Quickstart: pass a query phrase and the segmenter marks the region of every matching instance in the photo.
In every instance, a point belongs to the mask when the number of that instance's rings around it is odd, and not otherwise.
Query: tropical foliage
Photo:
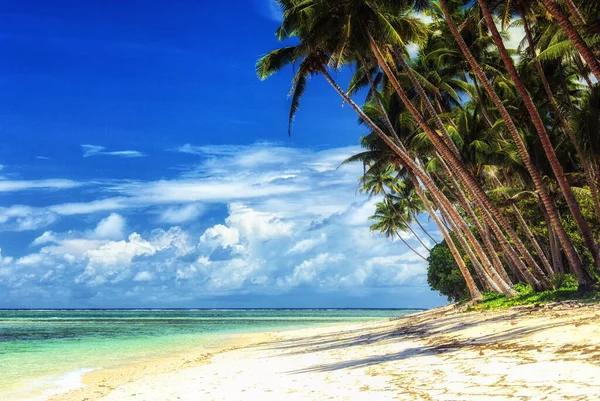
[[[284,17],[276,37],[294,43],[266,54],[257,62],[257,74],[264,79],[288,66],[295,66],[291,90],[290,128],[311,76],[322,76],[371,132],[360,140],[365,150],[347,161],[363,163],[362,191],[382,198],[373,217],[372,230],[393,238],[408,234],[420,243],[415,251],[423,260],[434,245],[432,255],[443,249],[443,257],[453,259],[461,277],[450,277],[458,285],[465,285],[472,299],[482,299],[482,291],[491,291],[509,298],[519,295],[514,286],[525,285],[536,293],[556,288],[556,278],[570,272],[576,279],[578,289],[585,292],[597,286],[600,269],[600,84],[600,3],[583,0],[278,0]],[[517,49],[507,48],[505,29],[520,25],[526,33]],[[440,246],[416,218],[427,213],[439,230],[444,243]],[[345,91],[334,78],[341,69],[350,69],[354,75]],[[446,295],[456,299],[462,290],[458,289]]]

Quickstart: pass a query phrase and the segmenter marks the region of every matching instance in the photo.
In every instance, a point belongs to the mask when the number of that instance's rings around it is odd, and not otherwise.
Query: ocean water
[[[234,334],[307,327],[311,326],[385,319],[410,313],[415,310],[338,310],[334,309],[312,310],[265,310],[185,310],[0,310],[0,400],[43,400],[52,395],[81,386],[82,375],[93,370],[112,367],[141,360],[158,358],[188,351],[219,346]]]

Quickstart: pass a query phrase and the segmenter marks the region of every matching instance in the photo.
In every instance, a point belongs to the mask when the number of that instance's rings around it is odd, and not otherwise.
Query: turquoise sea
[[[54,394],[80,386],[81,376],[89,371],[111,367],[146,359],[152,359],[207,347],[215,347],[227,341],[231,336],[239,333],[258,332],[383,319],[415,312],[415,310],[299,309],[256,309],[216,310],[186,309],[182,310],[0,310],[0,400],[42,400]]]

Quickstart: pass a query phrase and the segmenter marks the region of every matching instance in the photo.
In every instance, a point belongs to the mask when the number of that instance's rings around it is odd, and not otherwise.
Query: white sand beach
[[[564,303],[541,307],[531,307],[489,312],[459,312],[450,306],[389,321],[326,327],[240,336],[230,348],[203,354],[178,356],[168,360],[91,373],[85,377],[85,388],[55,397],[54,400],[152,401],[183,400],[453,400],[596,400],[600,391],[600,306]]]

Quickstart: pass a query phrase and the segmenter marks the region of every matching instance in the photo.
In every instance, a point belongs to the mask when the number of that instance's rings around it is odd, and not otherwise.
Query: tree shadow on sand
[[[489,334],[472,336],[466,340],[446,338],[448,334],[476,325],[501,321],[509,321],[520,313],[515,312],[515,315],[483,316],[468,323],[456,321],[455,316],[443,316],[433,321],[429,319],[413,319],[409,319],[400,326],[392,327],[377,333],[365,333],[363,328],[297,339],[281,340],[271,344],[269,348],[281,351],[281,355],[294,355],[335,350],[349,349],[370,344],[381,345],[392,342],[400,342],[407,339],[412,340],[408,348],[392,354],[386,353],[328,364],[323,364],[303,369],[287,372],[294,374],[312,372],[325,372],[351,368],[362,368],[392,361],[404,360],[424,356],[446,354],[467,350],[504,350],[510,352],[517,352],[536,349],[539,345],[527,345],[519,344],[519,340],[536,332],[572,324],[572,322],[546,322],[526,327],[508,327]],[[421,341],[422,345],[414,346],[414,340]]]

